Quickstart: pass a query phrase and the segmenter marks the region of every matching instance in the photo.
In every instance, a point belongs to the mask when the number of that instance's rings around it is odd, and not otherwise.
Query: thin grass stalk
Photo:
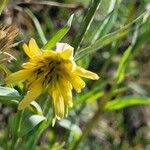
[[[36,29],[43,44],[46,44],[47,40],[40,24],[40,23],[36,17],[32,12],[30,9],[26,9],[25,11],[33,21],[34,24]]]
[[[91,0],[90,6],[91,6],[83,19],[81,23],[80,28],[75,38],[74,39],[72,44],[75,50],[76,51],[77,51],[80,45],[80,44],[82,41],[86,32],[90,26],[91,22],[92,22],[96,11],[99,7],[101,3],[102,0]]]

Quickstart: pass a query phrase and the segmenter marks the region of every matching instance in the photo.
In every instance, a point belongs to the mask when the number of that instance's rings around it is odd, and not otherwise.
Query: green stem
[[[72,44],[75,50],[78,50],[79,46],[82,41],[83,38],[91,23],[94,17],[94,15],[99,6],[101,2],[101,0],[91,0],[91,4],[90,4],[91,6],[83,19],[81,23],[80,28],[77,35],[76,36],[73,42],[73,44]]]

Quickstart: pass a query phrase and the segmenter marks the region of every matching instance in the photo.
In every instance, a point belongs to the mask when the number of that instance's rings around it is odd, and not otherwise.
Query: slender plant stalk
[[[115,24],[115,20],[117,19],[118,12],[117,14],[119,6],[119,5],[121,1],[119,0],[110,0],[108,11],[105,19],[104,19],[96,32],[94,37],[93,38],[91,43],[93,43],[91,44],[95,43],[95,41],[101,37],[102,37],[108,33],[112,28]]]
[[[101,0],[91,0],[91,4],[90,4],[91,6],[88,11],[84,18],[83,19],[81,23],[80,28],[75,38],[76,39],[74,39],[72,44],[76,52],[77,49],[78,51],[79,46],[82,41],[84,36],[90,25],[94,17],[94,15],[99,6],[101,2]]]
[[[95,113],[91,120],[87,123],[86,127],[83,129],[83,133],[82,135],[73,146],[71,150],[77,150],[81,142],[85,140],[88,136],[90,133],[92,129],[97,123],[100,117],[103,112],[105,106],[109,98],[108,97],[109,94],[107,93],[105,93],[104,96],[103,96],[101,101],[99,102],[98,109]]]
[[[32,12],[30,9],[26,9],[25,11],[30,17],[32,19],[36,29],[37,29],[37,31],[41,40],[43,44],[46,44],[47,40],[45,36],[41,26],[40,23],[36,17]]]

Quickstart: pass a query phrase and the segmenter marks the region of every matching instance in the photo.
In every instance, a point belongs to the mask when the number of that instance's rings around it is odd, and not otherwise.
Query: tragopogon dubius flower
[[[28,91],[24,98],[23,99],[19,104],[18,109],[21,110],[28,106],[32,101],[33,101],[42,93],[43,89],[48,88],[48,92],[52,97],[54,106],[55,118],[59,119],[59,120],[63,118],[65,116],[66,110],[68,107],[72,107],[73,104],[72,99],[72,88],[73,88],[78,92],[82,91],[80,90],[85,87],[85,82],[80,78],[83,77],[88,78],[94,80],[95,80],[99,79],[98,75],[94,73],[77,66],[74,60],[73,53],[73,47],[65,43],[58,43],[56,46],[56,51],[48,50],[43,50],[39,48],[34,39],[29,40],[29,45],[25,44],[24,43],[23,48],[25,52],[30,58],[29,62],[23,64],[22,67],[23,69],[19,71],[12,74],[6,78],[6,82],[9,83],[15,83],[19,81],[23,81],[26,80],[28,84]]]

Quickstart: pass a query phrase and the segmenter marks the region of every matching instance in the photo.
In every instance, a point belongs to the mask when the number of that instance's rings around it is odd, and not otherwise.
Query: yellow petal
[[[67,81],[63,79],[60,79],[59,82],[59,89],[62,95],[66,106],[72,107],[73,106],[72,97],[72,90],[71,92],[72,88],[71,84]]]
[[[33,84],[33,85],[27,93],[24,98],[19,104],[18,106],[18,110],[21,110],[28,106],[32,101],[33,101],[41,94],[43,86],[42,88],[42,86],[41,79],[40,81],[38,80],[34,83]]]
[[[99,78],[99,76],[97,74],[87,70],[81,67],[77,66],[75,71],[77,75],[81,76],[82,77],[88,78],[94,80],[98,80]]]
[[[28,44],[23,44],[23,48],[24,52],[28,55],[28,57],[32,58],[32,54],[28,46],[26,45]]]
[[[61,53],[61,57],[64,59],[68,59],[73,60],[73,50],[71,49],[67,49],[65,50]]]
[[[26,45],[28,44],[23,44],[23,48],[26,54],[31,58],[32,58],[37,55],[41,54],[42,52],[39,48],[36,42],[32,37],[31,40],[29,42],[29,46]]]
[[[81,92],[81,89],[85,87],[85,83],[79,76],[75,75],[70,75],[69,80],[72,85],[77,92]]]
[[[56,51],[64,51],[68,49],[72,50],[72,52],[74,48],[68,44],[66,43],[57,43],[56,46]]]
[[[30,62],[26,62],[28,63],[24,63],[23,62],[22,67],[26,69],[31,69],[36,67],[37,65],[37,64]]]
[[[32,72],[28,70],[20,70],[20,71],[13,73],[10,75],[5,79],[6,83],[12,84],[10,83],[16,83],[20,81],[26,80],[31,74]]]
[[[59,52],[61,57],[61,58],[66,59],[74,60],[73,59],[73,52],[74,48],[68,44],[66,43],[57,43],[56,46],[56,52]]]
[[[72,72],[76,70],[76,63],[73,61],[68,61],[64,63],[63,63],[61,68],[63,69],[61,70],[67,70],[67,72]]]
[[[62,120],[60,119],[64,118],[65,109],[64,102],[62,95],[59,93],[58,89],[54,88],[53,87],[53,91],[51,91],[53,99],[55,114],[55,115],[58,120]]]
[[[37,55],[42,53],[42,52],[38,46],[36,42],[32,37],[29,42],[29,48],[33,56]]]

